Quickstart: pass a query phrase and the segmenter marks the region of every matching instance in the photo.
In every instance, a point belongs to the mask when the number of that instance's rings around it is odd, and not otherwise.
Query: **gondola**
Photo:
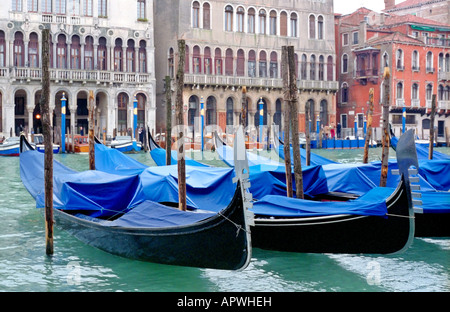
[[[348,202],[317,203],[317,209],[312,208],[305,200],[270,197],[254,203],[253,210],[255,214],[255,226],[252,230],[253,247],[266,249],[297,252],[328,253],[341,253],[356,254],[361,253],[388,254],[402,252],[408,248],[414,238],[414,215],[412,203],[408,171],[410,166],[418,167],[413,138],[411,131],[402,136],[397,155],[401,180],[396,189],[384,188],[375,188],[363,196]],[[365,205],[376,202],[386,208],[386,212],[380,211],[380,215],[339,213],[354,206]],[[277,217],[277,207],[281,204],[281,208]],[[286,210],[290,210],[291,217],[287,217]]]
[[[332,253],[375,253],[384,254],[400,252],[408,248],[413,238],[414,232],[414,217],[408,176],[402,176],[396,188],[374,188],[369,184],[365,195],[357,196],[339,197],[340,203],[334,201],[338,197],[331,197],[321,198],[332,202],[317,202],[320,196],[316,196],[315,200],[288,199],[284,196],[259,196],[257,189],[265,186],[271,188],[272,181],[267,178],[271,174],[261,171],[265,175],[257,178],[254,171],[257,166],[252,166],[247,169],[250,173],[251,191],[252,195],[255,200],[252,210],[255,214],[255,226],[251,226],[253,247],[280,251]],[[317,182],[324,181],[324,177],[317,171],[315,176],[310,179]],[[416,161],[408,158],[404,163],[403,168],[409,165],[417,165]],[[322,194],[328,192],[326,188],[317,189],[317,184],[316,189]],[[321,168],[323,166],[312,166],[306,170]],[[222,188],[224,194],[226,189],[222,184],[216,188]],[[189,188],[191,192],[195,192],[195,185]],[[240,156],[245,158],[249,153],[245,152]],[[369,210],[361,211],[359,207],[364,207]],[[131,163],[128,170],[132,170],[134,165]],[[115,162],[103,161],[106,165]],[[100,170],[114,170],[105,167]],[[406,154],[415,155],[410,150]],[[198,175],[199,168],[196,173],[191,176]],[[234,171],[241,171],[234,167]],[[165,171],[172,170],[166,167]],[[313,211],[313,206],[318,208]],[[403,169],[402,173],[408,172]],[[211,171],[210,175],[216,174]],[[120,163],[126,162],[122,159]],[[145,186],[150,188],[151,184]]]
[[[124,153],[137,153],[141,151],[142,149],[142,142],[138,141],[130,136],[117,136],[111,141],[111,145],[110,147],[118,150]]]
[[[124,176],[94,170],[77,173],[54,160],[54,218],[56,225],[87,244],[115,255],[138,260],[174,265],[229,270],[242,270],[249,264],[252,250],[248,220],[252,220],[252,215],[248,210],[248,204],[244,197],[246,186],[245,176],[239,176],[232,201],[217,213],[200,210],[184,212],[160,203],[147,200],[143,192],[139,174]],[[38,208],[43,207],[44,199],[44,155],[35,151],[22,135],[20,149],[20,168],[21,178],[26,188],[35,199]]]

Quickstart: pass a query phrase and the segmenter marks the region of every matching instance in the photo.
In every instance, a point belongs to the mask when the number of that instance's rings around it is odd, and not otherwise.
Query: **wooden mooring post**
[[[290,121],[292,132],[292,143],[294,163],[294,174],[296,186],[296,197],[302,199],[304,198],[303,189],[303,182],[300,152],[299,134],[298,113],[297,81],[295,69],[295,63],[294,46],[288,46],[289,76],[290,109],[291,117]]]
[[[43,73],[42,82],[42,92],[40,102],[40,111],[41,111],[45,153],[44,160],[45,199],[45,215],[46,237],[46,255],[53,255],[54,251],[53,230],[53,148],[53,139],[49,108],[50,96],[50,74],[49,70],[50,42],[50,30],[45,27],[42,31],[42,50],[43,54],[42,69]]]
[[[385,67],[383,76],[384,82],[384,92],[383,107],[382,118],[383,116],[382,125],[383,130],[382,143],[382,161],[380,181],[380,186],[385,187],[387,182],[388,166],[389,149],[390,145],[389,134],[389,116],[390,94],[390,74],[389,67]]]
[[[363,159],[363,163],[368,163],[368,154],[371,138],[372,140],[372,118],[373,114],[374,90],[372,87],[369,91],[369,109],[367,119],[367,129],[365,141],[364,154]]]
[[[178,40],[178,48],[179,58],[177,74],[176,79],[176,119],[178,128],[177,139],[177,148],[178,154],[177,158],[178,170],[178,179],[179,201],[179,209],[183,211],[187,211],[186,198],[186,176],[184,142],[184,125],[183,102],[184,75],[185,53],[185,40]]]
[[[284,152],[286,181],[287,193],[287,197],[293,197],[292,176],[291,166],[290,145],[290,121],[291,117],[289,101],[290,101],[289,76],[289,70],[288,53],[287,46],[282,46],[282,57],[281,68],[283,83],[284,112]],[[275,141],[279,138],[274,138]]]
[[[94,132],[94,127],[95,119],[94,121],[95,103],[94,92],[91,90],[89,92],[89,129],[88,133],[89,141],[89,169],[91,170],[95,170],[95,151]]]
[[[172,134],[172,111],[171,88],[171,80],[170,76],[166,76],[165,79],[165,85],[166,107],[166,132],[165,139],[166,161],[166,165],[171,165],[171,154],[172,142],[171,138]]]

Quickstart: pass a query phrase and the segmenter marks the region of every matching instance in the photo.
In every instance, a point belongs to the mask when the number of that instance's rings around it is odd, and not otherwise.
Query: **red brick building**
[[[335,15],[337,65],[338,77],[340,89],[337,95],[337,120],[341,123],[344,135],[353,135],[356,121],[358,129],[358,135],[362,135],[364,120],[368,110],[369,89],[374,88],[374,108],[373,127],[380,127],[381,111],[381,103],[383,99],[383,74],[385,65],[390,69],[390,122],[396,134],[400,134],[402,126],[402,109],[406,106],[406,128],[415,128],[419,137],[428,138],[432,95],[437,94],[437,112],[435,126],[441,141],[445,139],[445,127],[450,127],[450,25],[441,23],[411,15],[379,14],[363,7],[351,14],[343,16]],[[382,132],[378,130],[375,134],[378,140]]]

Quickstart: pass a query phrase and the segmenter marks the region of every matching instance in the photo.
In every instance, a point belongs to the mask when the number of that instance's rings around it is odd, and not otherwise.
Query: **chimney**
[[[384,0],[385,6],[385,10],[389,10],[395,7],[395,0]]]

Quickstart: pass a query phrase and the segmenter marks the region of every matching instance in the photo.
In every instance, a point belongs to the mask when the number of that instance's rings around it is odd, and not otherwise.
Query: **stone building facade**
[[[39,102],[41,94],[42,62],[42,28],[49,28],[51,33],[50,54],[50,72],[51,80],[50,109],[55,132],[60,131],[61,121],[61,99],[64,95],[67,100],[66,125],[68,129],[67,133],[85,133],[88,126],[88,98],[90,90],[94,92],[96,103],[96,130],[105,133],[109,136],[132,131],[133,125],[133,100],[138,100],[138,126],[146,126],[155,131],[156,93],[156,86],[154,62],[153,11],[153,2],[140,0],[4,0],[0,10],[0,135],[8,137],[23,129],[29,133],[37,133],[42,131],[39,116]]]
[[[417,136],[428,140],[432,97],[436,94],[436,124],[439,141],[445,141],[445,128],[450,127],[450,36],[450,25],[411,15],[380,14],[364,8],[360,8],[351,14],[343,16],[336,16],[336,50],[338,54],[339,79],[340,89],[337,98],[338,119],[344,128],[353,128],[356,122],[360,136],[363,130],[364,119],[368,111],[369,89],[374,88],[374,108],[373,127],[380,127],[382,108],[381,104],[384,98],[383,73],[386,65],[390,72],[390,123],[398,136],[403,126],[403,108],[406,108],[406,129],[415,128]]]
[[[335,122],[336,108],[335,97],[338,87],[336,80],[336,66],[333,0],[287,1],[268,0],[263,3],[250,0],[237,1],[173,0],[171,1],[156,1],[154,5],[155,45],[157,85],[157,131],[165,131],[165,93],[163,80],[166,75],[172,77],[172,92],[178,61],[177,39],[185,39],[186,43],[184,102],[186,112],[184,121],[192,129],[195,124],[195,118],[200,116],[201,100],[204,105],[206,126],[217,124],[225,132],[226,126],[239,125],[242,111],[242,89],[246,86],[247,126],[258,126],[260,112],[258,108],[261,100],[263,104],[263,125],[273,124],[283,125],[283,99],[281,69],[281,56],[282,46],[293,45],[295,50],[299,106],[299,131],[305,131],[305,105],[310,102],[313,112],[310,117],[313,131],[318,117],[324,125]],[[172,105],[175,98],[173,92]]]

